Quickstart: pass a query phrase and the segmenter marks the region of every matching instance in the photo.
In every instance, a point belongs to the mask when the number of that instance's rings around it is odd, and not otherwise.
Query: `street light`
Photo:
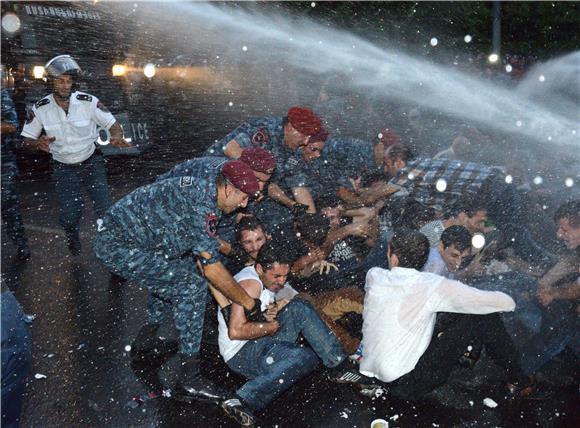
[[[126,74],[127,70],[126,66],[121,64],[114,64],[112,68],[112,72],[113,76],[118,77],[122,76]]]
[[[499,55],[495,53],[493,53],[489,55],[488,60],[490,63],[495,64],[499,59]]]
[[[43,78],[45,74],[45,70],[44,66],[34,66],[33,71],[33,75],[35,79],[41,79]]]
[[[154,64],[148,63],[150,64],[146,64],[143,70],[144,75],[148,78],[152,78],[156,73],[156,69]]]

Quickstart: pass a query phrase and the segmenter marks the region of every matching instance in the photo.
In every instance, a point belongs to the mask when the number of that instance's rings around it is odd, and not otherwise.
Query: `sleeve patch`
[[[260,146],[260,147],[268,143],[270,139],[268,131],[264,128],[260,128],[252,137],[252,144],[256,146]]]
[[[213,238],[217,237],[218,216],[213,212],[211,213],[206,214],[205,219],[205,229],[208,235],[209,236]]]
[[[77,94],[76,99],[82,101],[92,101],[92,96],[87,94]]]
[[[28,109],[26,119],[26,124],[30,124],[35,118],[35,114],[33,110],[32,109]]]

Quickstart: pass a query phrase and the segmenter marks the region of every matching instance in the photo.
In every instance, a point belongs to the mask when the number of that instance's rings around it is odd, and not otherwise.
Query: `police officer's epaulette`
[[[86,101],[92,101],[92,96],[87,94],[77,94],[76,98],[77,100]]]
[[[46,97],[40,100],[35,103],[35,108],[38,108],[42,106],[46,105],[50,103],[50,99]]]

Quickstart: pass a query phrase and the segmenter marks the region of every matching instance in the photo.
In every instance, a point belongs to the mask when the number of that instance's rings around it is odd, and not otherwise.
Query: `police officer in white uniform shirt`
[[[82,187],[86,188],[91,198],[98,218],[102,216],[111,204],[103,156],[96,151],[95,142],[98,138],[97,125],[110,131],[110,143],[117,147],[131,147],[124,139],[122,129],[114,117],[96,97],[79,91],[73,91],[74,84],[81,71],[76,61],[69,55],[59,55],[50,60],[45,67],[52,93],[37,102],[29,113],[21,134],[24,138],[24,146],[30,149],[43,151],[52,155],[53,163],[53,175],[60,207],[59,219],[67,238],[67,245],[73,256],[80,255],[79,227],[83,206]],[[46,135],[41,135],[43,128]]]

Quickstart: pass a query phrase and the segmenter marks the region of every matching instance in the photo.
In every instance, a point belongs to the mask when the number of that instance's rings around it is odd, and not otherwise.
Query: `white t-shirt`
[[[69,102],[68,114],[57,104],[52,94],[38,101],[32,109],[32,117],[27,120],[20,135],[27,138],[38,139],[43,129],[47,136],[57,138],[50,145],[50,152],[56,161],[67,164],[79,163],[89,158],[95,150],[94,142],[98,139],[97,126],[98,125],[108,130],[116,121],[114,117],[99,101],[97,97],[77,91],[72,93]]]
[[[515,303],[512,298],[503,293],[495,291],[483,291],[437,275],[411,269],[395,267],[391,271],[375,267],[369,270],[366,278],[363,317],[363,337],[362,344],[364,357],[361,361],[360,372],[368,376],[375,377],[386,382],[391,382],[412,371],[430,343],[435,325],[437,312],[448,312],[474,314],[485,314],[503,311],[514,311]]]
[[[228,329],[222,314],[220,310],[218,310],[218,331],[219,335],[218,340],[219,349],[220,353],[226,362],[230,359],[243,347],[247,340],[233,340],[229,338]],[[238,282],[249,279],[258,281],[261,288],[261,293],[259,298],[261,301],[261,311],[264,311],[270,303],[274,302],[274,298],[275,294],[264,287],[254,267],[255,266],[248,266],[235,275],[234,279]]]

